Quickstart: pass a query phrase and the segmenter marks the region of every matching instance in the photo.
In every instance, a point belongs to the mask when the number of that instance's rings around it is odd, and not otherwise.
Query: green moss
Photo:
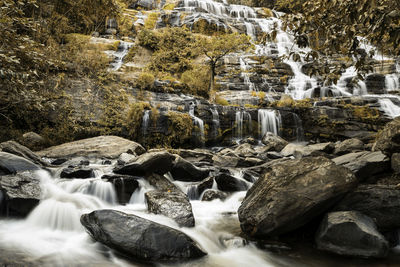
[[[163,9],[166,10],[173,10],[175,7],[175,3],[169,3],[165,5],[164,5]]]
[[[222,97],[218,95],[216,95],[215,99],[215,103],[219,105],[226,106],[230,105],[229,104],[229,102],[225,99]]]
[[[157,12],[151,12],[153,13],[149,13],[147,18],[146,18],[144,26],[146,30],[147,29],[150,30],[155,28],[157,20],[158,20],[159,13]]]
[[[151,73],[146,72],[142,72],[136,80],[136,82],[135,82],[137,87],[142,90],[150,89],[153,87],[155,79],[154,75]]]

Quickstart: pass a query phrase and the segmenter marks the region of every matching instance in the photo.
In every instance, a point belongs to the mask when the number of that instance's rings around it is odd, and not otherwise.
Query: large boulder
[[[287,144],[288,146],[288,142],[282,138],[270,132],[267,132],[264,136],[263,135],[262,142],[266,147],[266,151],[273,151],[280,152]]]
[[[289,156],[293,155],[297,158],[309,156],[317,156],[323,153],[330,153],[332,152],[334,148],[334,144],[330,142],[326,142],[328,143],[321,143],[304,146],[305,145],[290,143],[283,148],[280,153],[284,156]]]
[[[395,153],[400,151],[400,117],[396,117],[393,121],[389,122],[379,134],[373,147],[373,151],[377,151],[379,150],[383,152],[385,154],[389,156]]]
[[[227,193],[217,190],[212,189],[209,189],[205,190],[202,196],[201,201],[211,201],[216,199],[225,200],[227,197],[228,196]]]
[[[214,178],[217,184],[218,189],[225,192],[229,192],[244,191],[248,189],[248,183],[245,181],[239,179],[230,175],[225,173],[221,173]]]
[[[184,159],[179,156],[177,156],[171,171],[172,176],[175,180],[193,182],[197,181],[201,181],[205,178],[209,176],[208,175],[210,171],[208,169],[198,168],[188,161]]]
[[[40,157],[33,152],[28,148],[14,141],[5,141],[7,142],[0,143],[0,151],[7,152],[24,158],[36,164],[43,166],[48,166],[49,164],[41,159]]]
[[[142,176],[147,175],[152,173],[156,173],[162,175],[172,170],[174,159],[175,161],[175,156],[167,152],[150,152],[141,155],[135,159],[132,163],[121,167],[116,167],[114,170],[115,173],[121,174],[125,174],[137,176]]]
[[[22,135],[21,142],[23,144],[31,149],[36,150],[43,148],[46,144],[46,140],[41,136],[38,134],[34,132],[27,132]]]
[[[16,174],[14,173],[30,170],[39,170],[40,168],[39,166],[28,160],[22,157],[12,154],[5,152],[0,152],[0,175],[5,174]]]
[[[328,251],[336,254],[361,257],[384,257],[388,253],[389,245],[384,236],[377,231],[376,226],[373,220],[367,216],[355,211],[348,211],[346,212],[333,212],[327,214],[321,224],[316,236],[316,242],[319,249]]]
[[[400,190],[396,186],[378,185],[359,185],[354,191],[350,192],[339,202],[335,208],[336,211],[358,211],[374,219],[379,229],[388,230],[400,229]]]
[[[358,152],[346,154],[339,157],[334,158],[333,161],[337,164],[346,167],[352,171],[360,180],[364,180],[374,175],[385,172],[390,170],[390,159],[385,155],[379,151],[375,152],[361,151],[363,152]]]
[[[282,234],[296,229],[302,226],[331,207],[349,191],[353,189],[357,184],[357,180],[353,173],[345,167],[339,166],[327,158],[321,157],[308,157],[302,159],[279,162],[269,167],[264,176],[259,178],[249,190],[238,211],[239,218],[242,230],[250,236],[261,238],[264,237]]]
[[[40,181],[31,171],[27,171],[12,175],[8,175],[0,176],[0,214],[8,216],[12,216],[23,217],[27,215],[37,206],[40,201],[41,194]]]
[[[120,253],[136,260],[153,261],[173,261],[186,260],[205,256],[206,254],[190,237],[179,231],[134,215],[126,214],[122,212],[114,210],[98,210],[81,216],[81,223],[88,231],[94,239],[114,249]]]
[[[118,158],[121,154],[125,152],[134,153],[138,155],[142,154],[146,151],[141,145],[137,143],[120,137],[114,136],[97,136],[99,137],[90,138],[76,141],[56,146],[51,147],[36,153],[41,157],[58,158],[72,158],[81,156],[83,157],[106,158]]]
[[[194,227],[195,223],[191,205],[188,198],[184,193],[176,191],[169,192],[157,190],[152,190],[145,193],[146,202],[147,202],[148,211],[157,214],[161,214],[166,216],[172,219],[177,222],[179,226],[186,227]]]
[[[168,179],[162,175],[161,175],[155,173],[145,176],[145,178],[150,184],[151,185],[157,189],[163,191],[181,191],[179,188]]]
[[[353,152],[356,152],[364,150],[365,145],[364,144],[360,139],[356,138],[350,138],[352,139],[347,139],[342,142],[341,142],[335,146],[334,154],[339,155],[339,156],[342,155]]]

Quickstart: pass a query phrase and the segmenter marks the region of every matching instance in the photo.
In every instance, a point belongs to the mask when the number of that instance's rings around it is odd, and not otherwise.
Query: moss
[[[145,29],[146,29],[150,30],[155,28],[157,20],[158,20],[159,13],[157,12],[151,12],[153,13],[149,13],[148,16],[145,21],[144,25]]]
[[[191,138],[193,129],[194,128],[192,119],[189,114],[170,111],[167,116],[168,116],[168,133],[169,131],[168,140],[168,145],[170,146],[183,144],[186,141]]]
[[[280,107],[302,108],[309,108],[313,106],[312,101],[311,99],[307,99],[297,100],[292,99],[291,97],[287,95],[283,95],[280,100],[276,101],[271,104],[271,106]]]
[[[120,43],[120,41],[116,41],[110,44],[109,45],[108,43],[107,50],[117,51],[119,47]]]
[[[145,102],[137,102],[130,105],[126,120],[126,124],[125,124],[129,134],[130,139],[137,139],[139,136],[140,131],[143,118],[144,111],[145,109],[149,109],[151,108],[149,103]],[[152,114],[153,116],[153,111]]]
[[[229,102],[225,99],[222,97],[218,95],[216,95],[215,99],[215,103],[219,105],[226,106],[230,105],[229,104]]]
[[[376,109],[374,109],[366,105],[362,106],[353,105],[351,104],[345,104],[343,107],[346,109],[351,110],[354,117],[362,121],[370,122],[374,122],[379,119],[380,115],[379,111]]]
[[[165,5],[164,4],[163,10],[173,10],[175,7],[175,3],[169,3]]]
[[[137,87],[142,90],[150,89],[153,87],[155,79],[154,75],[151,73],[146,72],[142,72],[136,80],[136,82],[135,82]]]
[[[249,104],[245,104],[244,107],[246,108],[253,109],[257,109],[258,107],[259,106]]]

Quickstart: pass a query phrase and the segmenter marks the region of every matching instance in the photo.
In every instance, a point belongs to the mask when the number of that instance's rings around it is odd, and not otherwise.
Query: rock
[[[400,209],[400,190],[397,186],[377,185],[360,185],[355,190],[348,193],[334,208],[335,211],[358,211],[374,219],[379,229],[387,230],[400,229],[400,213],[398,212]]]
[[[214,177],[210,177],[205,179],[197,185],[197,191],[199,196],[207,189],[211,189],[213,185],[214,181]]]
[[[119,157],[123,153],[127,152],[134,153],[138,155],[142,154],[146,151],[141,145],[137,143],[120,137],[114,136],[97,136],[99,137],[90,138],[72,142],[48,148],[37,153],[40,157],[59,158],[70,158],[82,156],[86,157],[103,158],[109,158],[114,159]]]
[[[240,159],[240,158],[233,156],[226,156],[214,155],[212,159],[213,161],[213,165],[220,167],[235,167],[237,166]]]
[[[41,136],[38,134],[34,132],[27,132],[22,135],[22,141],[21,139],[22,144],[30,148],[31,149],[39,149],[44,147],[46,143],[45,139]]]
[[[221,173],[214,178],[217,184],[218,189],[225,192],[229,192],[244,191],[248,189],[248,184],[244,181],[229,175],[225,173]]]
[[[248,137],[240,141],[241,144],[248,143],[246,144],[255,145],[253,146],[258,145],[259,141],[256,139],[252,137]]]
[[[374,145],[372,149],[373,151],[377,151],[379,150],[383,152],[385,154],[389,156],[395,153],[400,151],[400,117],[398,117],[394,119],[394,120],[387,124],[377,137]]]
[[[211,201],[217,199],[224,200],[226,199],[228,195],[224,192],[217,190],[212,189],[208,189],[204,191],[201,201]]]
[[[52,163],[50,164],[58,166],[63,164],[69,160],[64,158],[58,158],[60,159],[56,159],[50,162]]]
[[[352,139],[343,140],[345,141],[341,142],[335,146],[334,154],[337,155],[343,155],[348,153],[361,151],[364,150],[364,143],[360,140],[356,138],[350,138]]]
[[[14,141],[5,141],[7,142],[0,143],[0,151],[7,152],[24,158],[36,164],[43,166],[48,166],[49,164],[41,159],[40,157],[33,152],[28,148]]]
[[[124,204],[129,203],[131,196],[134,191],[140,187],[138,181],[139,177],[120,175],[104,175],[100,178],[109,182],[113,183],[114,186],[117,194],[119,204]]]
[[[389,158],[379,151],[373,152],[361,151],[363,152],[358,152],[346,154],[339,157],[334,158],[333,160],[336,164],[341,165],[348,168],[362,181],[374,175],[390,170]]]
[[[393,155],[392,153],[391,160],[391,167],[394,172],[398,174],[400,173],[400,153],[394,153]]]
[[[147,10],[151,10],[155,8],[156,8],[156,2],[153,0],[139,0],[129,5],[129,8],[134,9],[141,8]]]
[[[122,153],[118,158],[117,162],[118,162],[119,165],[124,165],[133,161],[136,157],[135,155],[126,153]]]
[[[375,74],[371,74],[366,77],[365,82],[367,89],[368,92],[372,94],[384,94],[385,92],[385,76],[381,74],[373,73]]]
[[[95,176],[93,169],[85,167],[68,167],[64,169],[63,169],[61,173],[60,174],[60,178],[77,178],[81,179],[90,178],[96,177]]]
[[[146,176],[145,179],[153,186],[157,189],[163,191],[182,191],[176,187],[172,182],[165,177],[161,175],[153,173],[153,174]]]
[[[172,177],[176,180],[190,182],[201,181],[205,178],[208,177],[210,171],[207,169],[198,168],[188,161],[184,159],[179,156],[177,156],[171,171]]]
[[[207,150],[199,149],[190,150],[188,149],[180,149],[176,150],[173,150],[173,154],[177,154],[186,160],[191,162],[194,163],[201,162],[205,162],[212,163],[212,159],[214,155]]]
[[[98,241],[135,260],[154,261],[175,261],[199,258],[207,254],[190,238],[185,234],[177,230],[142,218],[134,215],[129,215],[119,211],[113,210],[97,210],[81,216],[81,223],[88,231],[93,238]]]
[[[5,152],[0,152],[0,175],[5,174],[16,174],[14,173],[30,170],[39,170],[40,168],[39,166],[24,158],[16,155]]]
[[[147,202],[148,211],[157,214],[161,214],[170,218],[177,222],[179,226],[184,227],[194,227],[195,223],[191,205],[188,198],[184,193],[175,191],[169,192],[161,191],[157,190],[153,190],[145,193],[145,197]]]
[[[227,234],[219,237],[219,240],[222,245],[226,248],[232,248],[230,249],[245,247],[248,243],[248,241],[240,237],[236,236],[232,236],[228,234]]]
[[[318,249],[325,250],[336,254],[343,255],[361,257],[383,257],[387,255],[389,246],[383,235],[379,233],[373,220],[367,216],[355,211],[348,211],[346,212],[333,212],[327,214],[321,224],[316,236],[316,241]]]
[[[0,213],[7,216],[14,216],[23,217],[27,215],[37,206],[40,201],[41,191],[40,185],[40,181],[33,173],[29,171],[25,171],[14,175],[8,175],[0,176]]]
[[[260,238],[282,234],[296,229],[302,226],[332,206],[343,197],[343,195],[354,188],[357,184],[357,179],[348,169],[337,165],[329,159],[322,157],[308,157],[302,159],[278,162],[270,166],[263,177],[260,177],[248,191],[238,211],[239,218],[243,232],[250,236]]]
[[[298,144],[290,143],[286,146],[284,148],[280,153],[284,156],[289,156],[293,155],[297,158],[299,158],[309,156],[317,156],[322,153],[330,153],[332,152],[334,148],[334,144],[330,142],[326,142],[328,143],[321,143],[309,145],[306,146]]]
[[[270,132],[267,132],[263,137],[262,139],[262,143],[266,146],[267,150],[265,151],[274,151],[279,152],[288,145],[288,142],[282,138]]]
[[[116,167],[114,170],[115,173],[120,174],[125,174],[137,176],[143,176],[148,174],[155,173],[162,175],[172,170],[174,159],[175,161],[175,156],[167,152],[150,152],[141,155],[135,159],[132,163],[121,167]]]
[[[233,150],[234,155],[241,157],[245,157],[243,158],[250,157],[254,157],[258,154],[257,153],[253,148],[252,145],[248,144],[249,143],[245,143],[240,145]]]

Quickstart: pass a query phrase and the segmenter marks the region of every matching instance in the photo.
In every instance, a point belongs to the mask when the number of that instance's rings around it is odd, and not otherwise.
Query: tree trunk
[[[211,61],[210,62],[210,71],[211,71],[210,75],[210,79],[209,92],[215,91],[214,90],[214,85],[215,73],[215,69],[216,65],[215,62]]]

